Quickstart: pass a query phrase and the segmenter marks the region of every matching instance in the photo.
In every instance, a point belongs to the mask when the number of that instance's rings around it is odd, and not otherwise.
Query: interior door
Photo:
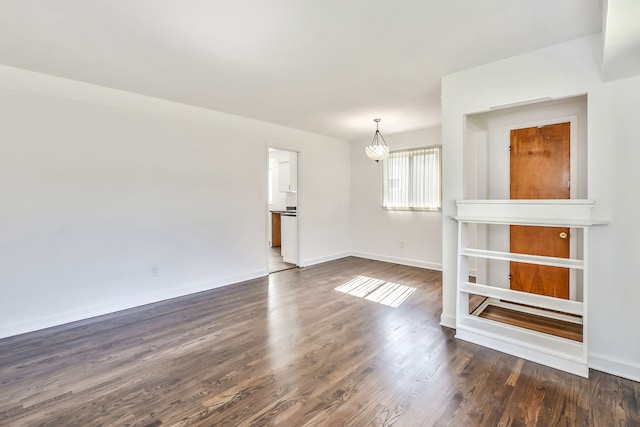
[[[510,199],[570,199],[570,123],[560,123],[551,125],[512,130],[510,136]],[[568,258],[570,254],[570,232],[568,228],[530,226],[514,226],[510,226],[510,252],[518,253]],[[524,263],[510,262],[510,289],[569,299],[569,268],[551,267]]]

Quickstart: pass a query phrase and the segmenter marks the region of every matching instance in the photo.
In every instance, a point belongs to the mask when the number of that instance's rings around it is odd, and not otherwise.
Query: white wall
[[[595,200],[594,217],[610,221],[610,225],[593,227],[588,247],[589,277],[588,309],[589,313],[589,363],[591,367],[640,381],[640,342],[637,338],[638,311],[637,304],[640,299],[640,287],[635,285],[635,264],[640,253],[640,228],[636,217],[640,207],[640,199],[635,196],[635,183],[640,182],[640,169],[636,165],[640,150],[637,141],[635,119],[640,108],[640,76],[604,84],[601,77],[601,41],[599,36],[591,36],[447,76],[443,80],[443,171],[443,305],[442,324],[455,327],[456,251],[457,227],[451,216],[455,215],[455,200],[462,198],[464,186],[462,152],[466,115],[501,106],[549,98],[562,98],[586,94],[588,99],[588,198]]]
[[[3,200],[0,206],[0,338],[260,276],[267,274],[267,183],[268,145],[301,152],[299,184],[303,194],[299,202],[300,265],[307,265],[347,255],[350,247],[349,231],[350,147],[347,142],[230,115],[21,70],[0,66],[0,191]],[[331,174],[327,174],[327,159],[331,160]],[[151,277],[154,266],[159,276]]]
[[[354,255],[362,257],[439,270],[441,269],[441,228],[441,212],[426,212],[392,211],[382,209],[382,164],[378,164],[368,158],[365,153],[365,148],[370,142],[370,138],[352,142],[351,163],[352,174],[351,183],[351,216],[352,246]],[[423,130],[390,135],[384,135],[392,150],[441,144],[440,126]],[[400,241],[404,241],[404,247],[400,247]]]
[[[592,367],[640,381],[640,342],[638,328],[640,317],[638,306],[640,295],[637,267],[640,254],[640,223],[637,218],[640,208],[637,186],[640,181],[640,169],[638,165],[640,154],[637,131],[638,113],[640,109],[640,76],[608,83],[602,86],[598,94],[590,97],[589,108],[590,147],[589,158],[589,192],[591,198],[604,207],[602,215],[610,221],[610,225],[592,230],[589,258],[591,262],[589,304],[591,318],[590,327],[590,363]]]

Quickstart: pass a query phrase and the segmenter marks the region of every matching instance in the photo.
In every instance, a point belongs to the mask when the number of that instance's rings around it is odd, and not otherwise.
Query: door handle
[[[568,235],[565,231],[559,233],[559,237],[562,239],[567,239]]]

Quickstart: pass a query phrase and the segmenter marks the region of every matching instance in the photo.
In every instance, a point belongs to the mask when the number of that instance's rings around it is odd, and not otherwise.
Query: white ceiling
[[[354,139],[373,135],[375,117],[383,118],[380,129],[385,134],[427,127],[440,123],[440,79],[442,75],[602,31],[602,0],[587,0],[255,0],[0,0],[0,63],[8,65],[240,115],[331,136]]]

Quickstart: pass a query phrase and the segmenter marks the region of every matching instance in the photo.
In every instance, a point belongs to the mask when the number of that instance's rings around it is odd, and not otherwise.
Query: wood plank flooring
[[[440,426],[639,426],[640,384],[592,370],[588,380],[455,339],[453,330],[439,326],[442,275],[438,272],[351,257],[311,267],[287,270],[259,279],[46,330],[0,340],[0,426]],[[416,288],[410,298],[396,308],[333,290],[361,275]]]
[[[479,315],[480,317],[535,331],[557,336],[579,342],[583,342],[583,329],[582,324],[560,320],[549,317],[536,315],[517,310],[514,310],[489,304]]]

